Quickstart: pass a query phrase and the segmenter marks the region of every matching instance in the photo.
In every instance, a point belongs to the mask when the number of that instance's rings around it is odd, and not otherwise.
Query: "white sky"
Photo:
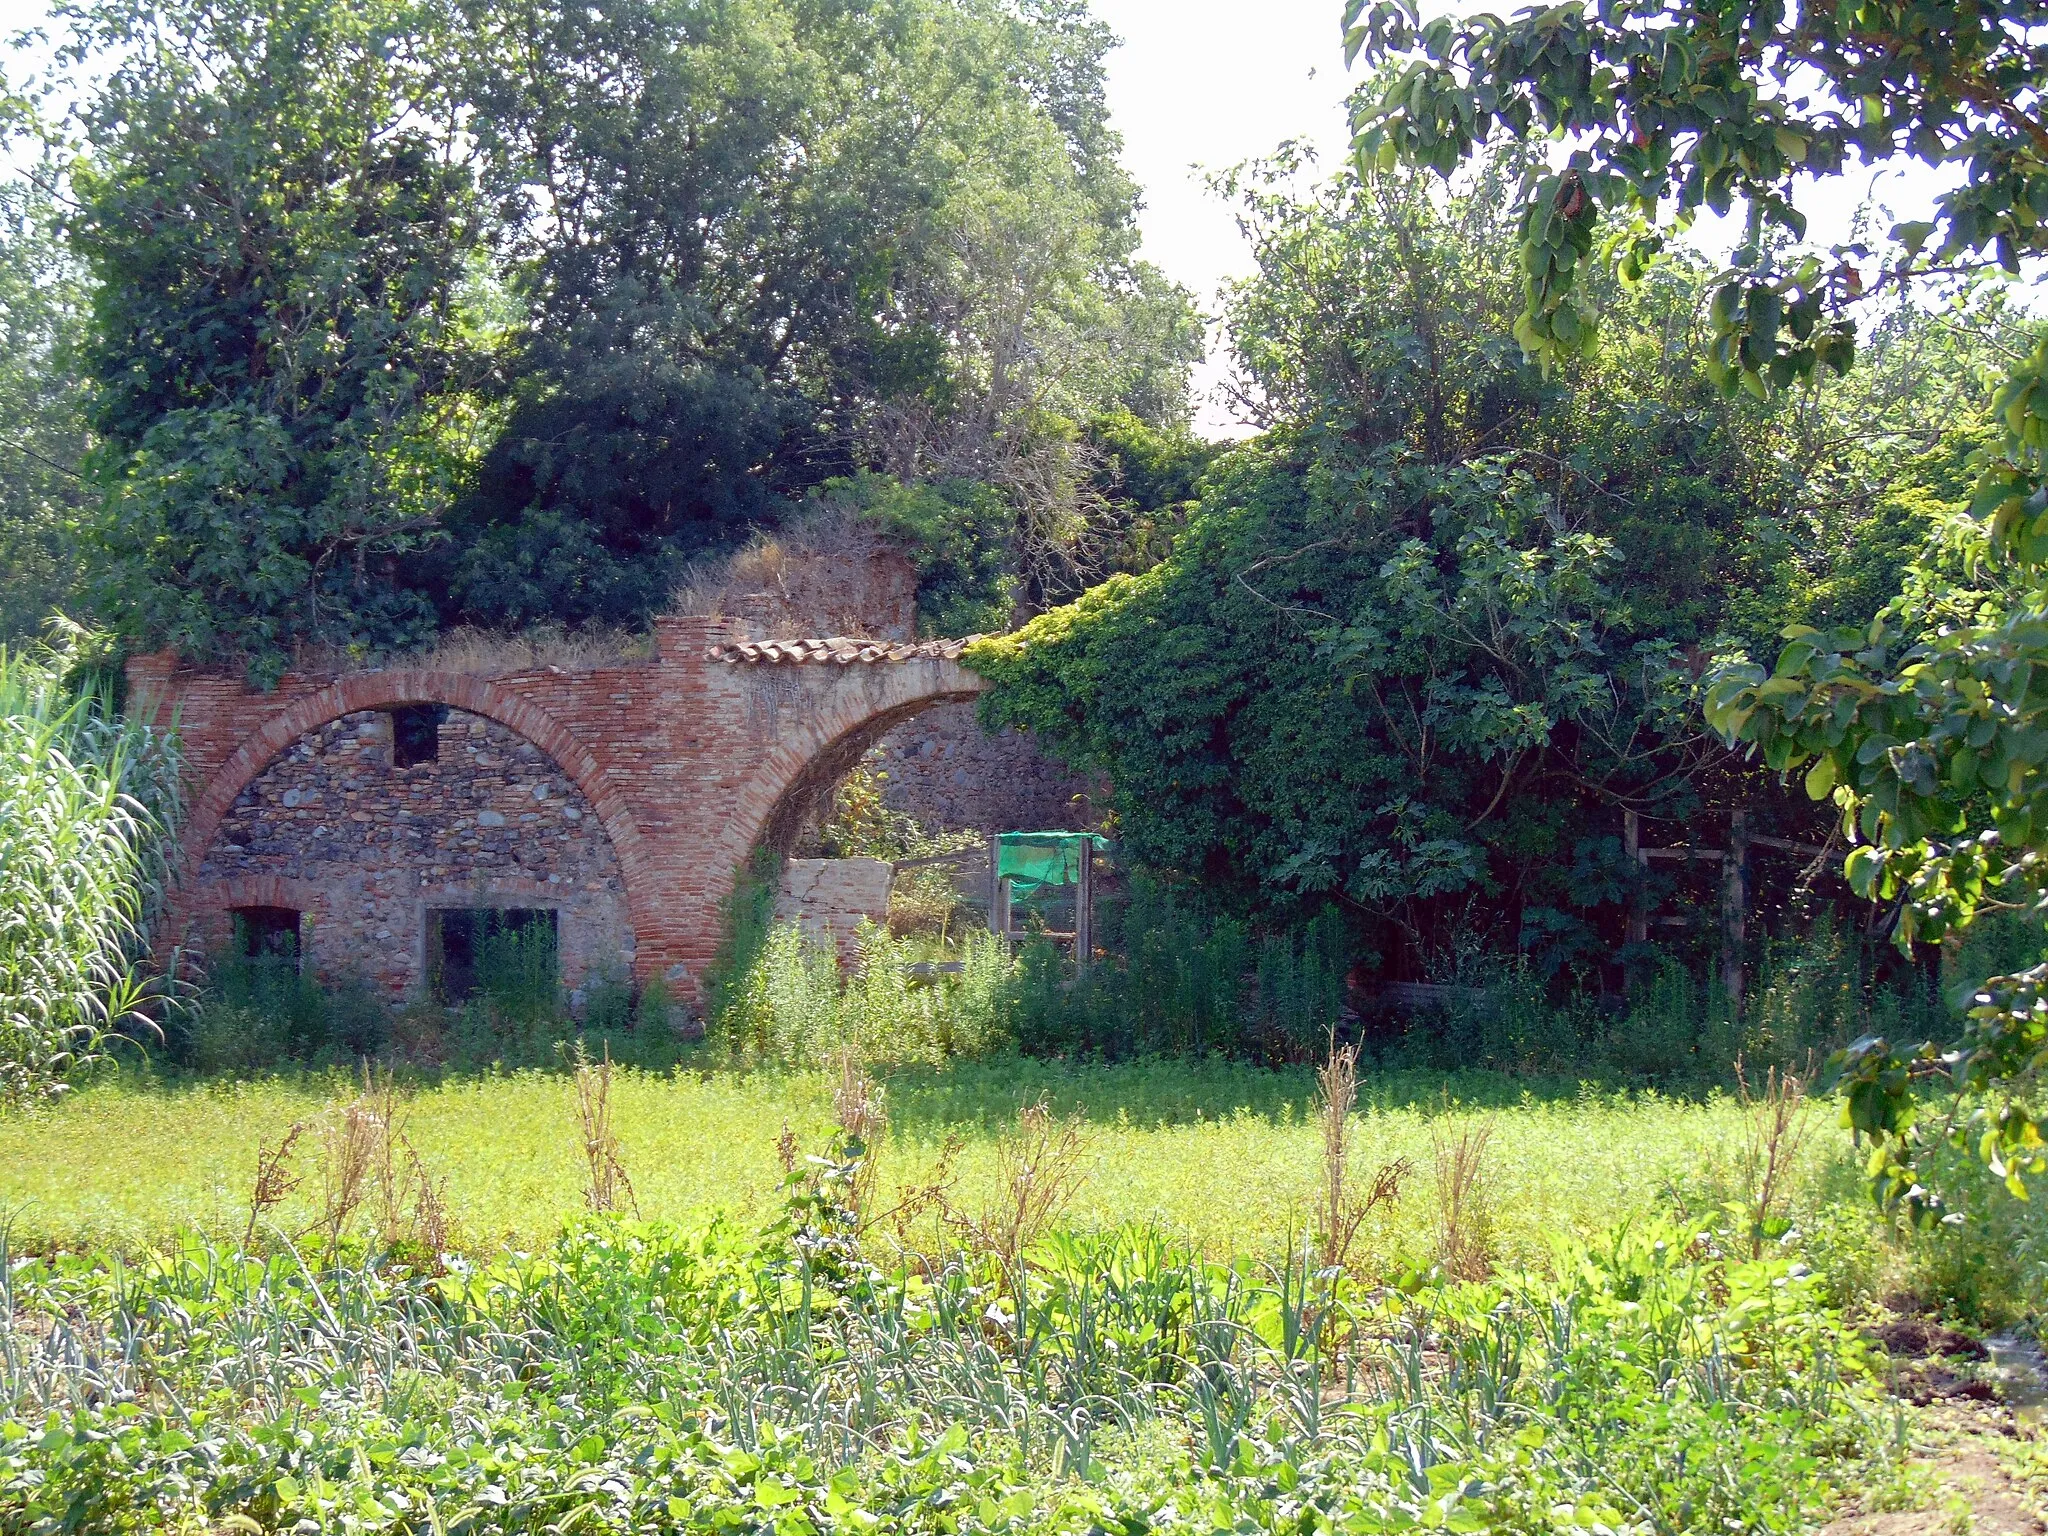
[[[1093,0],[1094,10],[1123,41],[1108,59],[1108,90],[1113,122],[1124,138],[1126,164],[1144,191],[1144,254],[1214,313],[1220,283],[1249,273],[1251,262],[1230,210],[1208,193],[1200,176],[1270,152],[1285,139],[1313,146],[1323,167],[1336,169],[1349,143],[1343,103],[1356,79],[1343,67],[1340,0]],[[1813,219],[1810,238],[1823,244],[1848,237],[1849,215],[1872,188],[1869,177],[1841,177],[1801,202]],[[1212,327],[1210,359],[1198,376],[1200,428],[1215,436],[1245,432],[1214,394],[1224,366]],[[1887,178],[1881,193],[1899,218],[1923,216],[1937,187],[1923,170]],[[46,0],[0,0],[0,38],[45,21]],[[1734,244],[1726,229],[1703,228],[1697,241],[1720,257]],[[1512,10],[1519,0],[1495,0],[1500,9]]]
[[[1218,285],[1253,269],[1232,212],[1203,185],[1201,170],[1220,171],[1293,139],[1315,148],[1321,164],[1334,170],[1343,160],[1349,137],[1343,105],[1353,83],[1342,62],[1342,0],[1261,0],[1250,7],[1239,0],[1094,0],[1094,10],[1124,42],[1108,59],[1108,89],[1113,123],[1125,138],[1125,164],[1144,190],[1144,254],[1172,278],[1192,290],[1206,313],[1214,314]],[[1212,395],[1223,373],[1221,349],[1212,326],[1210,363],[1198,373],[1199,428],[1212,435],[1237,435],[1245,430]]]
[[[1146,193],[1141,222],[1145,254],[1213,314],[1219,284],[1249,274],[1253,264],[1230,210],[1209,194],[1194,166],[1215,171],[1266,154],[1287,138],[1315,147],[1321,166],[1334,172],[1346,156],[1349,138],[1344,102],[1358,79],[1343,64],[1340,0],[1140,0],[1094,0],[1094,10],[1124,42],[1109,57],[1108,89],[1114,124],[1125,137],[1125,163]],[[1800,204],[1810,217],[1809,239],[1823,245],[1849,239],[1854,211],[1874,190],[1897,219],[1924,216],[1942,185],[1922,166],[1872,180],[1870,175],[1840,177],[1810,189]],[[1198,426],[1212,436],[1237,436],[1249,430],[1215,394],[1226,371],[1223,350],[1212,326],[1210,358],[1198,375]],[[1723,260],[1740,236],[1739,222],[1705,219],[1694,230],[1694,243]],[[1512,12],[1521,0],[1495,0],[1495,8]],[[1452,8],[1425,0],[1425,14]],[[1895,220],[1879,219],[1879,235]]]

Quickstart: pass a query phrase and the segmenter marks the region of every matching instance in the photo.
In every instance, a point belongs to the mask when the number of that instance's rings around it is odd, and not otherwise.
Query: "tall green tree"
[[[0,644],[17,644],[37,634],[54,612],[76,609],[80,582],[78,523],[93,501],[83,472],[88,444],[77,355],[87,298],[82,272],[61,241],[53,198],[24,179],[0,188]]]
[[[1340,177],[1305,198],[1290,190],[1302,168],[1287,158],[1229,180],[1261,269],[1228,298],[1239,394],[1269,425],[1265,438],[1216,462],[1165,559],[977,648],[972,662],[996,684],[985,708],[1111,778],[1124,843],[1141,862],[1197,880],[1225,903],[1279,917],[1338,902],[1376,930],[1374,949],[1425,975],[1463,938],[1512,953],[1525,937],[1557,966],[1576,964],[1606,929],[1619,944],[1630,880],[1618,838],[1621,809],[1690,816],[1702,803],[1701,769],[1720,754],[1688,713],[1684,650],[1713,642],[1740,594],[1778,578],[1747,528],[1755,507],[1783,501],[1782,476],[1741,450],[1731,409],[1685,359],[1682,322],[1699,290],[1684,272],[1665,273],[1630,300],[1628,357],[1541,373],[1503,333],[1519,296],[1501,213],[1520,164],[1502,160],[1445,199],[1416,176]]]
[[[1594,346],[1598,316],[1586,277],[1608,263],[1630,278],[1700,209],[1743,209],[1748,234],[1711,301],[1705,363],[1722,386],[1763,397],[1852,357],[1859,300],[1994,266],[2012,274],[2048,249],[2048,50],[2031,4],[1912,0],[1795,8],[1737,0],[1627,0],[1422,23],[1410,0],[1350,0],[1348,47],[1379,67],[1354,109],[1359,154],[1368,161],[1452,168],[1492,135],[1559,137],[1558,160],[1524,187],[1519,244],[1526,294],[1515,335],[1547,363]],[[1716,726],[1836,805],[1854,847],[1846,871],[1858,890],[1894,905],[1899,943],[1945,935],[1993,909],[2048,915],[2048,740],[2037,684],[2048,657],[2048,337],[2014,357],[1981,438],[1970,505],[1942,517],[1935,553],[1918,566],[1896,603],[1865,626],[1793,633],[1770,674],[1743,663],[1721,673],[1708,707]],[[1935,1076],[1970,1091],[1945,1131],[1974,1145],[2017,1194],[2048,1165],[2041,1078],[2048,1069],[2048,967],[1988,985],[1958,1043],[1865,1041],[1850,1053],[1849,1122],[1874,1142],[1871,1168],[1881,1194],[1926,1215],[1937,1203],[1914,1173],[1922,1132],[1914,1081]],[[1882,248],[1805,249],[1800,177],[1911,159],[1955,175],[1930,219],[1899,225]]]
[[[69,239],[92,275],[91,323],[82,350],[103,502],[93,559],[101,608],[143,643],[170,643],[192,657],[244,660],[257,678],[275,675],[299,644],[370,648],[404,641],[432,624],[432,607],[399,580],[399,565],[431,535],[459,477],[472,418],[457,387],[467,354],[461,293],[483,226],[469,163],[457,33],[430,5],[329,0],[108,0],[81,15],[75,50],[110,62],[81,119],[87,150],[70,171]]]
[[[510,283],[524,314],[507,394],[508,422],[459,518],[443,570],[449,614],[498,622],[534,618],[636,620],[661,604],[686,559],[739,538],[828,477],[874,468],[907,480],[978,478],[1001,485],[1023,509],[1078,417],[1132,399],[1155,411],[1180,408],[1194,333],[1186,300],[1135,261],[1134,189],[1120,168],[1100,92],[1105,34],[1075,5],[1004,7],[967,0],[627,0],[601,8],[529,2],[480,7],[476,126],[519,258]]]
[[[1641,877],[1622,855],[1623,811],[1686,826],[1741,808],[1758,831],[1808,839],[1820,819],[1715,742],[1698,717],[1697,671],[1707,657],[1820,607],[1866,620],[1889,596],[1866,579],[1888,550],[1926,529],[1902,464],[1939,456],[1959,414],[1950,375],[1987,366],[1994,351],[1925,317],[1897,316],[1846,379],[1797,400],[1723,396],[1697,358],[1692,324],[1713,275],[1701,265],[1668,260],[1630,289],[1604,278],[1610,346],[1542,370],[1507,334],[1521,301],[1512,194],[1530,161],[1498,153],[1446,190],[1410,171],[1341,176],[1303,196],[1289,156],[1228,179],[1260,267],[1227,301],[1238,394],[1269,426],[1262,440],[1216,461],[1164,560],[976,649],[993,720],[1024,725],[1111,780],[1125,845],[1144,863],[1194,879],[1226,903],[1281,918],[1332,902],[1348,907],[1394,964],[1427,975],[1472,941],[1592,978],[1625,943],[1627,905]]]

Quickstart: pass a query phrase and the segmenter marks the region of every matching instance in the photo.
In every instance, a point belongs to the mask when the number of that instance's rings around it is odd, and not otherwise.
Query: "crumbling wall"
[[[869,858],[831,859],[792,858],[785,861],[775,907],[777,922],[797,921],[812,938],[833,940],[843,956],[850,957],[855,932],[863,918],[880,922],[886,919],[894,867],[885,860]]]
[[[394,768],[392,715],[372,709],[345,715],[303,735],[241,791],[204,854],[197,875],[209,920],[202,939],[216,947],[228,943],[232,905],[299,905],[302,954],[318,975],[363,977],[395,1000],[420,993],[425,979],[425,914],[430,908],[536,907],[556,909],[561,975],[573,989],[593,966],[629,973],[635,948],[618,858],[589,801],[550,755],[499,722],[451,709],[440,727],[437,760]]]
[[[717,565],[700,571],[677,597],[683,611],[739,619],[756,640],[838,636],[907,641],[916,635],[918,574],[908,555],[878,530],[851,517],[821,517],[772,533],[758,533],[747,545]]]
[[[893,730],[871,752],[867,766],[883,774],[883,801],[891,810],[910,815],[930,830],[1084,830],[1094,828],[1106,803],[1106,786],[1056,762],[1038,749],[1029,735],[1007,728],[992,734],[981,729],[973,702],[939,704]]]
[[[673,616],[655,620],[655,653],[645,661],[580,669],[543,665],[488,677],[397,666],[342,674],[288,674],[268,693],[249,690],[240,679],[186,667],[166,653],[130,658],[128,704],[139,719],[178,726],[188,793],[168,910],[156,933],[160,947],[225,940],[232,906],[290,906],[312,916],[314,963],[322,965],[320,928],[357,923],[352,954],[381,945],[370,968],[394,987],[413,985],[423,968],[425,904],[559,905],[572,872],[545,862],[537,870],[513,854],[525,848],[524,827],[508,804],[467,805],[453,816],[505,815],[505,827],[475,820],[476,845],[428,878],[411,906],[391,896],[402,860],[387,852],[339,858],[311,842],[228,844],[227,823],[252,805],[241,797],[302,745],[349,717],[434,705],[505,728],[507,740],[536,748],[563,790],[580,789],[578,825],[599,822],[616,876],[616,943],[604,944],[567,911],[562,938],[569,977],[591,958],[630,965],[636,982],[661,978],[678,997],[695,998],[724,933],[723,904],[757,846],[787,847],[789,825],[880,736],[925,708],[974,696],[983,684],[960,664],[960,641],[847,646],[746,644],[739,620]],[[364,745],[342,733],[325,739],[359,790],[355,804],[341,796],[349,837],[363,843],[404,772],[364,764]],[[357,911],[327,902],[328,877],[364,874],[391,873],[356,889]],[[372,793],[372,771],[391,776]]]
[[[909,558],[880,532],[856,519],[826,517],[757,538],[716,568],[703,572],[682,597],[691,611],[732,615],[757,639],[837,635],[907,640],[915,628],[917,576]],[[1078,830],[1096,826],[1106,786],[1065,768],[1040,751],[1028,735],[1008,729],[992,734],[981,730],[971,702],[935,708],[891,732],[868,755],[866,767],[884,774],[884,803],[933,831]]]

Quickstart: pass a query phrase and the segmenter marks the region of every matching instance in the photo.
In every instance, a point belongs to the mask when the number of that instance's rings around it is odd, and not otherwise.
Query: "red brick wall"
[[[955,661],[931,654],[895,661],[749,663],[714,659],[709,648],[739,635],[731,620],[674,618],[657,621],[658,658],[651,662],[571,672],[553,668],[489,677],[399,669],[325,677],[286,676],[271,693],[252,693],[237,680],[184,668],[161,654],[130,662],[130,707],[161,724],[177,724],[187,764],[188,800],[179,883],[166,932],[167,943],[200,938],[228,906],[252,903],[202,871],[201,862],[242,790],[299,739],[345,714],[415,703],[442,703],[508,727],[554,760],[591,805],[616,854],[640,980],[662,975],[680,990],[694,994],[721,935],[721,904],[753,848],[764,841],[785,849],[808,809],[887,730],[936,703],[972,697],[983,684]]]

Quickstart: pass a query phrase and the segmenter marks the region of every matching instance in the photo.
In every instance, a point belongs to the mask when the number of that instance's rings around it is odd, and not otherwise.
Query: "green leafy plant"
[[[1990,262],[2017,274],[2021,255],[2043,249],[2037,206],[2048,207],[2047,134],[2034,109],[2045,67],[2014,6],[1973,8],[1942,0],[1896,0],[1857,8],[1757,9],[1725,0],[1647,0],[1526,10],[1507,22],[1493,16],[1422,18],[1412,0],[1349,0],[1345,13],[1347,55],[1377,67],[1353,106],[1354,150],[1365,165],[1420,164],[1447,175],[1496,135],[1529,140],[1569,134],[1573,148],[1523,182],[1518,233],[1526,299],[1514,335],[1545,367],[1597,345],[1596,269],[1607,266],[1636,282],[1663,246],[1662,229],[1688,227],[1700,211],[1745,208],[1747,236],[1709,308],[1708,369],[1719,384],[1763,396],[1825,366],[1845,372],[1856,346],[1848,306],[1879,289]],[[1780,253],[1767,236],[1805,237],[1808,219],[1798,206],[1798,177],[1842,175],[1854,160],[1870,165],[1903,158],[1962,170],[1960,184],[1940,197],[1935,220],[1893,229],[1894,255],[1867,278],[1859,268],[1869,249]],[[2014,380],[2039,378],[2035,359]]]
[[[1764,398],[1825,368],[1847,371],[1857,342],[1853,306],[1879,291],[1996,267],[2017,275],[2022,258],[2048,250],[2047,134],[2037,111],[2048,68],[2019,10],[1918,0],[1843,8],[1759,11],[1719,0],[1656,0],[1424,22],[1408,0],[1351,0],[1346,47],[1379,68],[1353,113],[1357,152],[1366,162],[1452,169],[1493,136],[1570,135],[1572,149],[1523,183],[1520,241],[1526,296],[1514,334],[1546,368],[1595,346],[1594,273],[1602,264],[1636,284],[1662,245],[1662,229],[1743,204],[1747,235],[1712,297],[1704,367],[1719,386]],[[1948,515],[1937,532],[1961,553],[1962,581],[1935,551],[1912,572],[1906,593],[1869,624],[1824,633],[1795,625],[1770,675],[1743,660],[1722,668],[1712,686],[1707,715],[1728,740],[1753,745],[1774,770],[1802,773],[1810,796],[1834,801],[1854,842],[1846,872],[1861,893],[1894,903],[1901,946],[1967,925],[1980,909],[2044,907],[2041,733],[2029,681],[2048,656],[2044,451],[2048,451],[2048,342],[2033,336],[1996,392],[1969,513]],[[2048,1165],[2038,1098],[2048,1045],[2041,1023],[2045,972],[2036,968],[1987,985],[1953,1049],[1870,1036],[1839,1058],[1849,1126],[1872,1142],[1869,1168],[1878,1196],[1927,1217],[1940,1201],[1914,1173],[1923,1135],[1915,1082],[1939,1077],[1964,1098],[1941,1119],[1944,1132],[1969,1141],[2016,1196]],[[1854,158],[1868,165],[1908,158],[1961,173],[1929,221],[1895,226],[1886,249],[1805,250],[1797,177],[1841,175]]]
[[[971,1249],[892,1269],[839,1242],[811,1253],[802,1192],[790,1220],[763,1234],[599,1220],[539,1249],[439,1272],[379,1255],[261,1259],[193,1244],[134,1269],[88,1259],[0,1266],[0,1483],[22,1523],[71,1519],[93,1530],[166,1524],[195,1507],[223,1528],[405,1512],[429,1525],[522,1532],[576,1518],[592,1528],[660,1532],[806,1521],[985,1536],[1164,1523],[1191,1504],[1228,1529],[1284,1531],[1304,1517],[1346,1529],[1540,1529],[1569,1512],[1575,1529],[1642,1521],[1790,1533],[1875,1469],[1861,1449],[1873,1403],[1864,1354],[1811,1275],[1787,1260],[1733,1262],[1696,1230],[1651,1223],[1560,1245],[1551,1271],[1312,1305],[1284,1275],[1206,1261],[1167,1235],[1143,1228],[1044,1232],[1008,1274],[996,1252]]]
[[[0,653],[0,1103],[61,1091],[67,1079],[92,1061],[112,1028],[154,1031],[148,1011],[164,995],[144,966],[151,923],[168,883],[163,844],[178,816],[177,758],[168,737],[117,713],[112,689],[96,666],[96,638],[76,628],[60,627],[50,645]]]
[[[75,12],[74,58],[110,57],[82,117],[88,148],[69,167],[68,239],[92,273],[95,299],[82,358],[93,381],[94,470],[105,501],[93,530],[95,600],[135,638],[205,659],[242,661],[257,681],[274,681],[300,644],[375,648],[418,639],[432,612],[397,583],[395,560],[424,546],[465,473],[478,409],[463,387],[471,342],[460,320],[460,289],[483,228],[457,86],[460,50],[448,15],[405,5],[350,7],[309,0],[200,0],[160,7],[111,1]]]

